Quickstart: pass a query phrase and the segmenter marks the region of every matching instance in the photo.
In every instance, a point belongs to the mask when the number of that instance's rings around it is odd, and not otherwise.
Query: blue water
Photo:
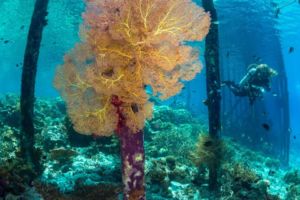
[[[263,61],[271,65],[277,62],[278,57],[282,54],[288,79],[291,121],[291,129],[294,135],[300,134],[300,126],[298,122],[300,110],[298,103],[300,100],[300,84],[298,76],[299,69],[300,47],[299,31],[300,27],[300,10],[298,1],[275,1],[279,7],[283,7],[276,18],[276,7],[272,4],[270,0],[255,1],[237,0],[230,1],[216,1],[216,6],[219,13],[221,57],[221,61],[226,71],[226,67],[236,68],[236,79],[239,79],[245,72],[244,67],[253,61],[253,54],[261,57]],[[52,97],[58,95],[52,86],[52,82],[56,66],[62,62],[63,55],[70,49],[79,38],[79,25],[81,21],[81,13],[84,9],[84,3],[79,0],[67,0],[63,1],[50,1],[49,8],[48,24],[45,29],[42,44],[41,52],[39,60],[36,90],[37,97]],[[1,68],[0,81],[0,94],[13,93],[19,93],[20,89],[20,85],[21,69],[27,34],[33,8],[33,1],[7,0],[0,1],[0,38],[4,40],[0,42],[0,64]],[[192,99],[190,103],[191,110],[196,113],[206,113],[206,109],[201,102],[205,97],[205,74],[201,73],[197,78],[186,85],[194,91]],[[294,47],[295,51],[292,53],[288,53],[289,47]],[[231,57],[228,59],[224,58],[229,51]],[[185,91],[178,98],[186,96]],[[4,43],[5,39],[10,42]]]
[[[289,1],[271,1],[267,0],[257,1],[249,1],[238,0],[234,1],[215,1],[219,11],[220,21],[221,59],[222,64],[225,72],[223,78],[226,78],[226,69],[235,69],[235,74],[231,76],[236,78],[236,82],[245,72],[245,67],[254,62],[257,57],[272,66],[276,67],[284,64],[288,83],[290,110],[291,134],[293,138],[298,136],[300,132],[299,116],[300,110],[299,101],[300,103],[299,92],[299,80],[298,75],[299,71],[300,53],[299,49],[300,45],[299,40],[300,34],[299,30],[300,26],[300,9],[299,2],[293,0]],[[277,108],[276,103],[274,106],[275,99],[271,96],[267,96],[265,100],[269,110],[273,110]],[[295,148],[299,150],[299,140],[295,139],[290,139]],[[288,52],[291,46],[296,50],[291,53]],[[274,116],[273,124],[276,124],[276,116]],[[279,14],[275,14],[278,8],[280,8]],[[223,98],[233,98],[227,96]]]
[[[290,164],[299,168],[300,164],[299,156],[300,148],[300,80],[299,76],[300,72],[300,2],[296,0],[217,0],[215,1],[219,19],[217,23],[219,24],[220,58],[221,75],[223,80],[229,79],[238,82],[245,73],[248,65],[258,60],[271,66],[277,68],[283,67],[285,71],[279,71],[279,76],[286,75],[288,91],[291,144]],[[64,54],[70,50],[79,39],[81,18],[81,14],[84,10],[84,3],[80,0],[50,0],[49,7],[48,24],[45,28],[39,58],[36,88],[36,96],[42,98],[53,98],[59,95],[52,85],[55,72],[57,66],[62,63]],[[20,95],[20,88],[22,65],[27,35],[34,4],[34,0],[0,0],[0,96],[11,93]],[[202,101],[206,99],[205,68],[195,79],[186,84],[185,88],[180,94],[162,103],[169,105],[182,105],[190,110],[193,116],[207,117],[207,108]],[[270,124],[272,128],[269,134],[261,136],[279,147],[281,135],[279,123],[281,119],[275,114],[279,112],[277,96],[267,93],[259,106],[263,105],[261,112],[267,111],[270,116],[258,119],[259,123],[266,121]],[[236,116],[242,116],[242,124],[247,124],[247,119],[243,118],[243,114],[251,110],[246,100],[240,100],[227,91],[222,91],[223,99],[222,117],[226,112]],[[201,61],[203,62],[204,43],[193,44],[201,49]],[[223,126],[226,131],[226,123],[235,124],[235,118],[231,118],[230,123],[223,118]],[[253,130],[259,134],[263,131],[259,124]],[[241,108],[246,105],[246,111]],[[224,135],[231,134],[224,131]],[[291,53],[290,47],[294,49]],[[258,147],[250,144],[251,147]],[[201,0],[196,2],[201,4]],[[239,132],[237,136],[243,134]]]

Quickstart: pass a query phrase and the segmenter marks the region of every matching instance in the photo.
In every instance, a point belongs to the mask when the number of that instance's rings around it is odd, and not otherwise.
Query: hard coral
[[[299,170],[291,170],[293,171],[288,171],[283,178],[284,181],[289,184],[296,184],[294,185],[300,184],[300,175]]]
[[[226,164],[223,169],[222,184],[223,184],[222,191],[224,197],[224,191],[228,190],[227,193],[228,193],[224,199],[229,199],[238,200],[242,199],[253,200],[259,199],[274,200],[279,200],[279,196],[269,194],[268,190],[270,185],[269,180],[265,180],[260,177],[255,171],[244,165],[239,163],[237,163],[232,166],[232,164]]]
[[[87,0],[87,9],[83,15],[84,21],[81,31],[82,41],[69,53],[65,56],[64,63],[58,70],[55,81],[56,88],[58,88],[66,101],[68,106],[68,112],[77,131],[84,134],[111,135],[117,127],[120,116],[116,110],[119,109],[126,124],[134,133],[143,128],[145,119],[151,117],[152,104],[147,101],[149,97],[145,91],[145,86],[150,86],[155,96],[165,99],[178,93],[182,88],[182,81],[191,80],[200,71],[201,67],[198,61],[198,53],[183,43],[187,41],[202,40],[208,32],[210,21],[210,16],[190,0]],[[110,102],[116,95],[122,103],[117,107]]]

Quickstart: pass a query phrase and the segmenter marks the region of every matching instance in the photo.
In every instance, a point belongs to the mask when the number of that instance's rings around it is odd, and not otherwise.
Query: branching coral
[[[77,131],[84,134],[109,135],[117,128],[119,118],[116,106],[111,103],[113,97],[117,96],[122,103],[120,109],[127,125],[133,133],[143,128],[145,119],[151,117],[152,105],[148,101],[148,96],[145,91],[145,86],[150,86],[155,96],[165,99],[179,92],[183,86],[182,81],[191,80],[200,71],[201,67],[198,61],[198,53],[184,43],[186,41],[202,40],[208,32],[210,21],[210,16],[190,0],[87,0],[87,8],[83,16],[84,22],[81,28],[82,41],[65,56],[64,64],[58,68],[55,83],[56,88],[60,91],[67,103],[69,114]]]

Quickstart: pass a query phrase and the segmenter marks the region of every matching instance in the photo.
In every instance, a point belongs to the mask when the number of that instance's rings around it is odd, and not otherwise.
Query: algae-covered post
[[[209,12],[211,16],[212,22],[210,29],[210,31],[205,40],[205,54],[206,72],[207,102],[209,118],[209,133],[212,138],[219,141],[220,121],[220,102],[221,98],[220,93],[220,83],[219,60],[219,55],[218,22],[217,13],[214,5],[213,0],[203,0],[202,4],[205,10]],[[217,187],[217,182],[218,166],[212,166],[209,170],[209,185],[210,189],[215,190]]]
[[[39,160],[35,158],[34,141],[34,132],[35,134],[33,119],[34,115],[35,87],[35,83],[39,53],[43,30],[45,25],[47,24],[46,17],[48,13],[47,10],[49,0],[36,0],[29,30],[23,64],[21,91],[20,105],[21,111],[21,128],[22,132],[21,139],[21,147],[22,153],[26,162],[37,172],[39,169]]]
[[[144,163],[145,159],[143,141],[143,135],[144,121],[152,115],[152,104],[149,100],[149,96],[145,90],[146,87],[151,87],[153,95],[162,99],[166,99],[180,92],[183,86],[183,81],[192,80],[201,68],[198,52],[183,42],[188,41],[200,41],[206,36],[210,23],[210,16],[190,0],[160,0],[112,0],[108,1],[96,0],[88,0],[86,10],[83,15],[84,19],[82,26],[82,41],[65,56],[63,65],[58,68],[55,80],[55,85],[67,103],[68,113],[73,123],[75,130],[83,134],[98,136],[110,136],[115,132],[119,137],[121,144],[122,174],[124,188],[122,197],[126,200],[145,200],[144,173]]]

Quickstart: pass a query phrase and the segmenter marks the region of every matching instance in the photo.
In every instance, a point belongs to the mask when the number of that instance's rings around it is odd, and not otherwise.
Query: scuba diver
[[[253,104],[257,98],[262,98],[265,92],[266,91],[270,91],[271,89],[271,78],[277,75],[278,73],[273,69],[266,64],[252,64],[250,65],[249,65],[247,74],[243,77],[241,81],[237,84],[232,81],[224,81],[223,80],[222,85],[226,85],[232,91],[235,96],[246,97],[248,97],[251,105],[253,105]]]

